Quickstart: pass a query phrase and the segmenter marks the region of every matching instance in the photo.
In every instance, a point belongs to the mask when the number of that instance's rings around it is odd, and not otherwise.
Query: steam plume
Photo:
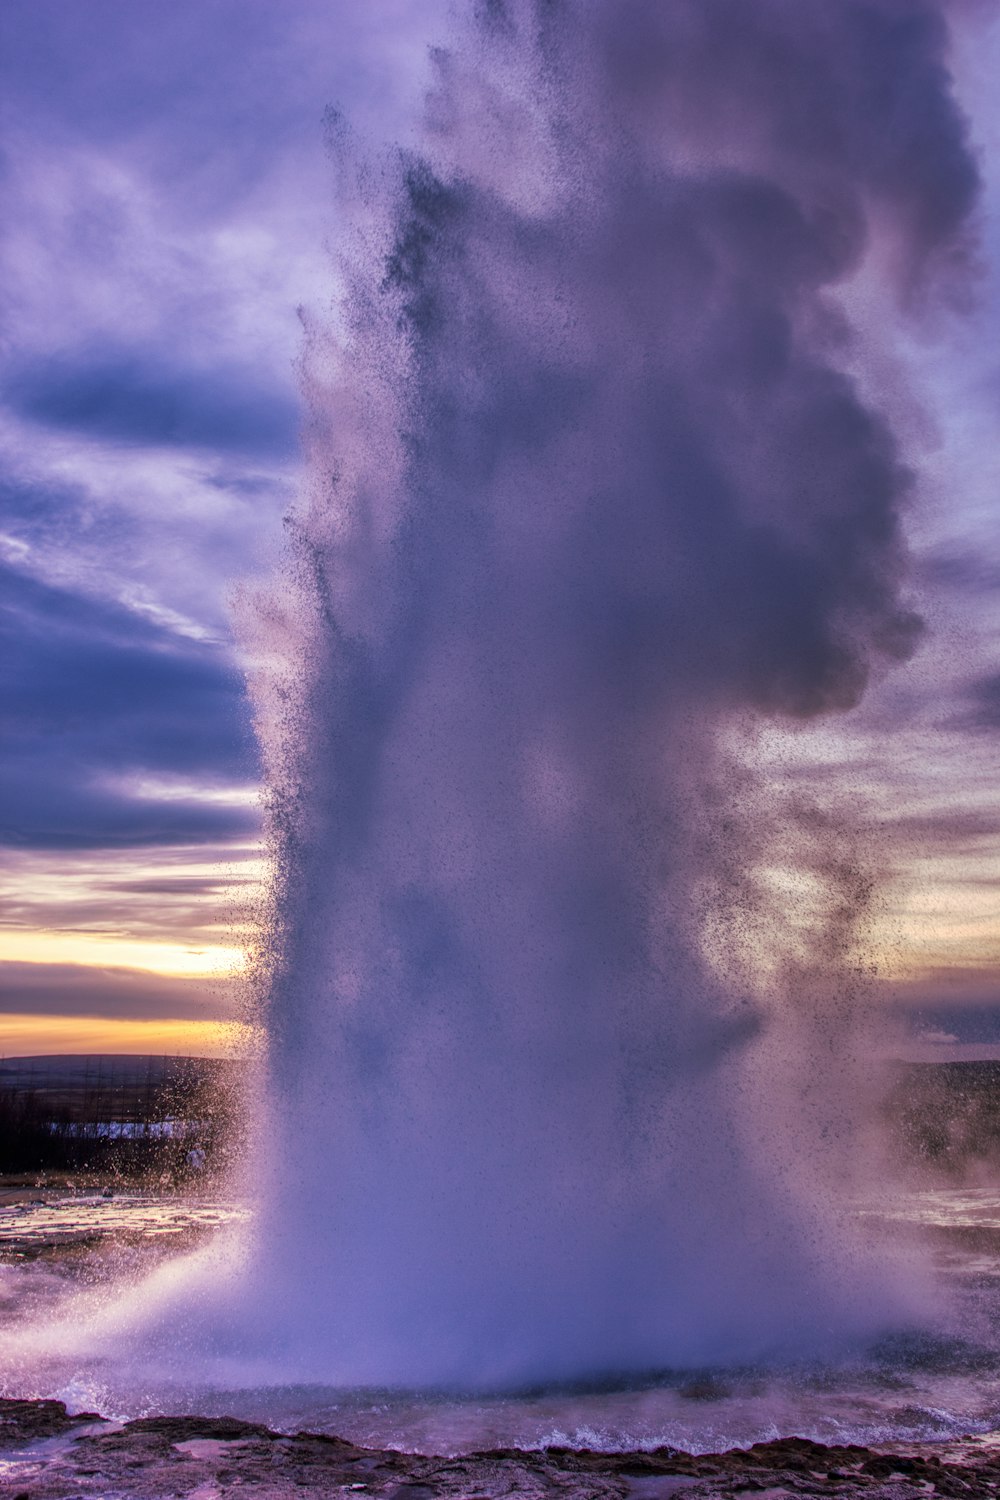
[[[275,1347],[300,1376],[348,1382],[488,1384],[638,1370],[833,1346],[895,1316],[894,1293],[827,1200],[830,1115],[789,1105],[796,1021],[735,960],[752,867],[766,845],[762,794],[726,746],[753,717],[800,720],[856,705],[874,669],[909,655],[920,625],[905,605],[901,518],[913,480],[887,415],[864,399],[849,372],[853,334],[843,290],[869,276],[892,288],[901,313],[965,276],[976,177],[946,71],[948,6],[931,0],[488,0],[437,63],[421,151],[366,163],[339,120],[330,121],[355,232],[343,251],[339,334],[314,330],[307,355],[311,488],[296,523],[291,665],[260,693],[260,718],[270,756],[278,877],[264,1017],[270,1045],[270,1200],[254,1272]],[[837,972],[789,1006],[839,1014]],[[764,940],[782,949],[776,916],[765,913]]]

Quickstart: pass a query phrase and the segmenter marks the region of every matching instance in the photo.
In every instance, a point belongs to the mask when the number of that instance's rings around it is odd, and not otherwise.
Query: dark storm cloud
[[[141,445],[198,447],[224,451],[239,450],[258,456],[290,457],[297,446],[298,404],[292,391],[279,385],[254,384],[245,372],[233,369],[177,370],[161,350],[132,351],[109,349],[95,349],[74,358],[50,359],[16,366],[5,379],[3,393],[13,409],[39,423],[104,438]]]
[[[130,780],[163,778],[221,786],[251,779],[257,770],[241,677],[218,649],[181,637],[120,606],[98,602],[7,569],[0,576],[0,694],[4,703],[5,731],[0,753],[0,839],[19,846],[60,848],[188,842],[246,831],[255,823],[251,810],[180,795],[167,800],[128,791]]]

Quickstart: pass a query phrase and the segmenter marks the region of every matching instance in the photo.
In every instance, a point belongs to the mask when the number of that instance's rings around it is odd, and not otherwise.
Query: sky
[[[0,12],[0,642],[0,1055],[84,1051],[211,1051],[226,1047],[264,873],[257,755],[243,673],[239,617],[281,558],[283,523],[300,486],[302,320],[326,315],[336,290],[331,251],[339,230],[328,143],[331,105],[374,145],[412,138],[428,73],[428,48],[448,33],[446,0],[178,0],[166,7],[111,0],[6,0]],[[920,464],[909,517],[913,600],[928,628],[915,658],[877,683],[859,708],[774,746],[782,777],[820,802],[848,799],[883,883],[876,921],[883,1002],[904,1016],[913,1056],[1000,1055],[1000,554],[995,433],[1000,396],[1000,111],[990,95],[1000,61],[1000,27],[984,6],[957,5],[952,71],[983,173],[978,280],[966,304],[915,321],[879,353],[882,391]]]

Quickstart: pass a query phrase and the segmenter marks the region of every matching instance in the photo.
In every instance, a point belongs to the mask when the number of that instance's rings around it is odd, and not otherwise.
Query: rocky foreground
[[[508,1496],[547,1497],[551,1500],[667,1500],[682,1493],[685,1500],[746,1495],[756,1500],[777,1500],[784,1496],[860,1496],[898,1500],[932,1496],[997,1497],[1000,1493],[1000,1452],[963,1443],[944,1455],[879,1452],[856,1446],[827,1447],[797,1437],[759,1444],[749,1449],[696,1457],[668,1447],[645,1453],[609,1454],[553,1448],[538,1452],[502,1450],[445,1458],[359,1448],[338,1438],[305,1433],[289,1436],[231,1418],[155,1417],[114,1424],[93,1414],[69,1415],[60,1401],[0,1400],[0,1495],[5,1500],[143,1500],[148,1497],[218,1500],[231,1492],[261,1500],[284,1500],[297,1496],[344,1496],[346,1500],[437,1500],[437,1496],[484,1500]]]

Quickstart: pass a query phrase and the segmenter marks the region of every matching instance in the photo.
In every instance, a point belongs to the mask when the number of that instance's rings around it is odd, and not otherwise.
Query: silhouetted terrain
[[[106,1172],[130,1176],[168,1172],[172,1177],[200,1167],[218,1152],[233,1117],[229,1098],[238,1074],[236,1065],[227,1060],[182,1057],[99,1055],[17,1057],[0,1062],[0,1173],[73,1170]]]
[[[110,1170],[126,1175],[165,1170],[181,1171],[192,1150],[213,1158],[234,1129],[232,1102],[242,1069],[235,1061],[203,1058],[97,1054],[0,1059],[0,1173],[46,1170]],[[981,1162],[1000,1171],[1000,1061],[900,1064],[883,1106],[896,1157],[904,1164],[922,1164],[948,1174],[961,1175]]]
[[[885,1116],[901,1161],[921,1163],[949,1174],[961,1175],[980,1162],[1000,1170],[1000,1061],[965,1061],[901,1065],[885,1102]]]

